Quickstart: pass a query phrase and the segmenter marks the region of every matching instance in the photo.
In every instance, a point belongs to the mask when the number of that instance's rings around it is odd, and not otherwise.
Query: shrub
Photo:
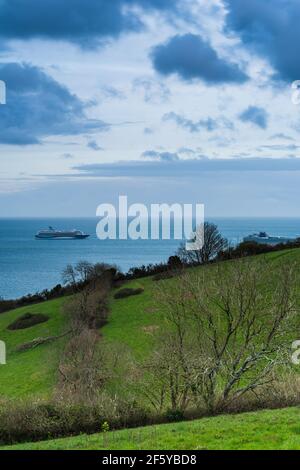
[[[126,427],[134,427],[149,424],[151,420],[146,413],[142,411],[135,401],[125,401],[116,397],[112,398],[104,395],[95,404],[77,403],[70,403],[63,401],[55,401],[51,402],[41,401],[30,403],[26,402],[12,403],[2,403],[0,407],[0,444],[13,444],[19,442],[27,442],[51,439],[84,433],[92,433],[103,432],[108,426],[104,423],[109,423],[109,429],[118,429]]]
[[[185,419],[185,415],[184,414],[181,410],[177,409],[173,410],[174,409],[168,409],[165,416],[168,422],[179,422],[184,420]]]
[[[71,329],[75,332],[79,333],[87,328],[97,330],[106,324],[109,312],[107,297],[111,287],[111,281],[110,276],[107,276],[96,283],[91,283],[74,296],[72,300],[66,304],[64,310],[70,319]]]
[[[170,256],[168,260],[168,265],[170,269],[180,269],[184,266],[182,262],[182,261],[179,256],[175,255],[176,256]]]
[[[26,313],[17,319],[7,327],[7,329],[12,330],[17,330],[29,328],[41,323],[47,322],[49,319],[49,317],[43,314],[36,314]]]
[[[153,277],[153,281],[160,281],[170,279],[175,277],[180,273],[170,271],[166,271],[166,272],[159,273],[157,274]]]
[[[5,300],[0,297],[0,314],[5,312],[11,310],[21,307],[43,302],[48,300],[72,294],[72,289],[69,287],[71,286],[63,287],[59,284],[50,290],[46,289],[41,292],[37,292],[36,294],[29,294],[17,299],[13,300]]]
[[[138,295],[144,292],[144,289],[142,288],[135,288],[137,289],[129,288],[124,288],[117,292],[114,296],[115,299],[120,299],[130,297],[128,296]]]
[[[128,273],[124,276],[127,280],[141,278],[154,275],[161,272],[166,271],[170,269],[170,265],[169,265],[165,263],[162,263],[158,264],[150,264],[146,266],[133,267],[129,269]]]
[[[122,279],[118,279],[116,280],[115,280],[113,284],[113,288],[118,289],[122,287],[126,282],[126,280]]]
[[[104,419],[103,410],[96,407],[88,407],[84,405],[70,405],[64,406],[63,404],[40,402],[35,403],[28,403],[10,404],[9,409],[3,407],[0,412],[0,442],[7,444],[16,442],[41,440],[49,438],[60,437],[74,433],[78,434],[82,432],[97,432],[101,431],[101,423]]]

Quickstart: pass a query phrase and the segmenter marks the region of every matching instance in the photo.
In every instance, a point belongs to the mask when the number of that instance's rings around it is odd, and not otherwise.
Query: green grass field
[[[7,349],[7,364],[0,367],[0,397],[8,399],[39,397],[48,397],[54,386],[57,376],[57,365],[60,352],[65,340],[63,338],[51,343],[43,345],[31,350],[23,352],[17,352],[16,347],[39,337],[45,337],[58,335],[64,332],[67,327],[65,318],[62,311],[62,306],[65,300],[63,298],[21,308],[0,315],[0,339],[6,343]],[[7,326],[26,312],[35,313],[44,313],[51,318],[46,322],[27,329],[13,331],[7,330]]]
[[[281,410],[262,411],[229,416],[222,416],[180,423],[155,426],[90,435],[82,435],[75,437],[35,443],[22,444],[0,448],[4,450],[100,450],[104,449],[115,450],[254,450],[295,450],[300,449],[300,408],[289,408]]]

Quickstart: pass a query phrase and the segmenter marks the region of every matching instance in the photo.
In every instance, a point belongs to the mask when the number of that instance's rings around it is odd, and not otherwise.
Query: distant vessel
[[[74,230],[65,231],[61,230],[55,230],[53,227],[49,226],[49,228],[45,230],[42,230],[36,233],[35,238],[40,239],[84,239],[90,236],[87,234],[79,230],[74,229]]]
[[[274,236],[270,236],[265,232],[260,232],[248,236],[243,239],[244,242],[252,242],[262,244],[275,245],[288,243],[293,242],[297,239],[293,238]]]

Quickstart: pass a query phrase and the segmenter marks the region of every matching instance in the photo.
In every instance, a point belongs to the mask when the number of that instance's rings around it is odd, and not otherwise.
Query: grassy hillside
[[[37,348],[23,352],[17,352],[16,347],[39,337],[45,337],[59,335],[65,331],[66,323],[62,310],[62,305],[66,299],[56,299],[47,302],[17,309],[0,315],[0,339],[6,343],[7,349],[7,364],[4,366],[0,366],[0,394],[1,398],[27,398],[33,396],[45,397],[49,395],[55,383],[58,358],[64,339],[61,339],[49,344],[42,345]],[[49,320],[46,322],[27,329],[11,331],[7,328],[11,323],[22,315],[29,312],[34,314],[41,313],[49,316]]]
[[[99,450],[103,449],[116,450],[134,449],[141,450],[246,450],[296,450],[300,448],[300,408],[289,408],[284,410],[262,411],[231,416],[223,416],[193,421],[112,432],[104,434],[86,435],[37,443],[32,443],[0,448],[2,450],[8,449],[29,450]]]
[[[152,278],[145,278],[129,283],[128,287],[144,287],[144,292],[142,295],[134,296],[124,299],[116,300],[112,299],[111,304],[111,311],[108,324],[102,330],[105,338],[110,341],[121,342],[127,345],[137,357],[146,355],[151,349],[153,334],[161,325],[161,316],[156,298],[158,285],[161,289],[165,283],[173,283],[180,282],[180,278],[176,278],[165,281],[153,282]],[[300,267],[300,249],[293,249],[268,254],[267,258],[270,265],[270,271],[277,265],[298,261]],[[214,276],[216,265],[210,265],[193,269],[195,273],[199,270],[206,270],[207,279]],[[256,263],[259,257],[252,257],[251,262]]]
[[[62,307],[67,300],[62,298],[14,310],[0,315],[0,339],[7,343],[7,366],[0,366],[0,397],[10,398],[45,397],[50,395],[56,380],[58,359],[65,340],[61,339],[51,343],[26,352],[15,352],[16,347],[23,343],[28,342],[38,337],[57,335],[67,330],[66,320],[63,314]],[[109,342],[125,345],[128,349],[138,359],[145,357],[150,353],[153,342],[153,334],[161,325],[161,315],[155,299],[158,285],[163,286],[165,282],[175,283],[180,281],[176,278],[166,281],[154,282],[150,277],[128,283],[128,287],[144,287],[144,294],[116,300],[111,296],[109,321],[102,331],[104,339]],[[34,313],[43,313],[51,317],[48,322],[24,330],[12,331],[7,330],[7,326],[18,317],[27,312]],[[271,270],[276,263],[289,263],[296,260],[300,262],[300,249],[277,252],[267,255]],[[197,268],[207,270],[207,278],[214,275],[215,265]],[[295,333],[295,339],[299,339],[300,331]],[[256,258],[252,258],[252,262],[256,263]]]

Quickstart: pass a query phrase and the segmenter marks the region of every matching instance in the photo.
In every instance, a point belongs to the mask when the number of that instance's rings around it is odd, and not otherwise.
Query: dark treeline
[[[260,244],[253,242],[242,242],[233,248],[228,248],[227,250],[219,252],[217,259],[219,261],[227,260],[263,254],[285,250],[300,248],[300,238],[297,238],[294,242],[286,243],[279,244],[274,246],[266,244]]]
[[[5,300],[0,297],[0,313],[1,313],[20,307],[42,302],[48,300],[60,297],[65,295],[69,295],[72,293],[72,289],[68,286],[63,286],[59,284],[49,290],[47,288],[41,292],[38,292],[34,294],[30,294],[26,295],[14,300]]]

